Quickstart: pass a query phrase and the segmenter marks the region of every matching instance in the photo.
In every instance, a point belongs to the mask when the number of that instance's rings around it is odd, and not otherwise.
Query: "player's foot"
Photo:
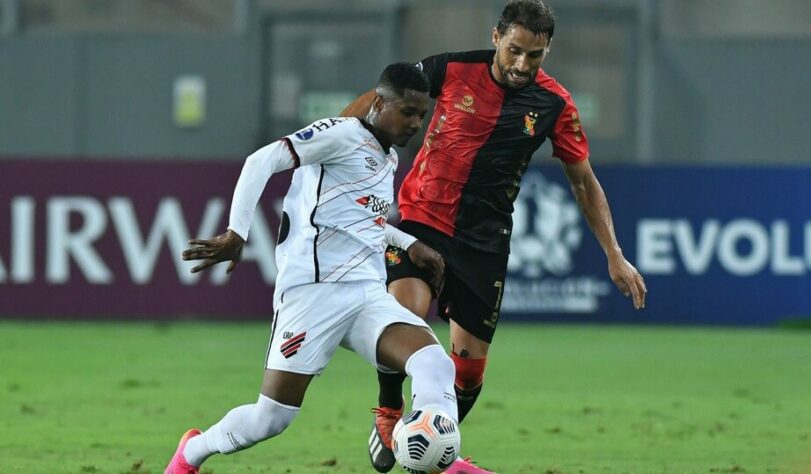
[[[392,434],[394,427],[397,422],[403,415],[403,411],[385,407],[378,407],[371,410],[376,415],[372,427],[372,431],[369,440],[369,453],[371,464],[377,472],[385,473],[390,471],[394,466],[396,461],[392,449]]]
[[[183,454],[184,449],[188,440],[195,436],[200,435],[201,431],[198,429],[189,429],[181,438],[177,449],[165,470],[164,474],[199,474],[199,468],[188,464]]]
[[[463,459],[459,458],[443,473],[448,474],[495,474],[494,472],[486,470],[477,466],[471,462],[470,457]]]

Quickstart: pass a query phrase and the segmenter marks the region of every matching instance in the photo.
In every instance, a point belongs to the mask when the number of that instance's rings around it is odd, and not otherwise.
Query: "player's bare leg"
[[[487,356],[490,344],[473,335],[459,325],[454,320],[450,321],[451,356],[456,368],[455,386],[459,407],[460,422],[465,418],[475,403],[482,389]]]
[[[191,430],[185,434],[175,454],[166,469],[165,474],[196,474],[199,470],[199,466],[210,456],[217,453],[230,454],[247,448],[259,442],[280,434],[293,420],[298,413],[308,386],[313,376],[275,370],[265,370],[260,397],[255,404],[242,405],[231,410],[218,422],[201,434],[198,430]]]
[[[392,469],[395,463],[391,439],[394,426],[403,414],[402,382],[406,373],[412,375],[413,407],[432,403],[446,406],[448,413],[455,418],[457,410],[453,393],[453,365],[432,333],[425,328],[402,324],[395,324],[386,328],[378,340],[377,353],[378,364],[388,367],[397,373],[378,372],[381,385],[381,402],[385,401],[386,390],[390,390],[390,400],[396,400],[398,406],[393,408],[383,405],[373,410],[376,414],[369,442],[369,454],[372,465],[379,472],[387,472]]]
[[[451,319],[450,324],[450,335],[452,350],[451,357],[454,363],[456,372],[454,387],[457,397],[459,412],[460,423],[472,408],[481,392],[487,355],[489,350],[490,344],[473,335],[459,325]],[[490,472],[475,465],[468,459],[460,458],[445,472],[449,474],[463,473],[468,474],[485,474]]]
[[[411,277],[409,278],[404,278],[391,282],[388,286],[388,292],[394,296],[400,304],[410,311],[423,319],[427,318],[428,313],[433,296],[432,291],[428,284],[421,279]]]

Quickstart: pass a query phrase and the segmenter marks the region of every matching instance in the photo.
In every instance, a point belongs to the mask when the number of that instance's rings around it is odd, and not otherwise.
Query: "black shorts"
[[[438,296],[438,316],[447,321],[451,319],[476,337],[488,343],[492,341],[499,317],[500,307],[507,267],[508,255],[487,252],[475,249],[441,232],[426,225],[412,221],[402,221],[397,227],[412,235],[441,254],[445,261],[445,282],[442,291]],[[387,284],[399,279],[409,277],[420,278],[430,285],[430,273],[416,266],[409,258],[407,252],[390,246],[386,253]]]

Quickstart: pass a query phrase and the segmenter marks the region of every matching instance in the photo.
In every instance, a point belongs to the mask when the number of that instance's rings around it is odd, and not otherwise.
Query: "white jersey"
[[[258,151],[249,157],[236,188],[232,205],[229,227],[246,239],[255,206],[267,180],[272,173],[295,166],[291,186],[284,200],[282,220],[276,252],[276,260],[279,271],[276,283],[276,295],[298,285],[317,282],[342,282],[364,280],[385,281],[384,240],[386,216],[394,197],[393,180],[398,161],[396,152],[392,149],[386,153],[371,132],[357,118],[331,118],[321,120]]]

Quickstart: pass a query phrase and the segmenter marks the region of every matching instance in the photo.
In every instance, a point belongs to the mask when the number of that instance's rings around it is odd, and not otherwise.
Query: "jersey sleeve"
[[[314,164],[322,164],[336,161],[344,156],[352,149],[352,145],[357,143],[352,138],[357,135],[358,119],[350,117],[338,117],[319,120],[297,132],[281,138],[289,147],[294,157],[296,167]]]
[[[294,167],[296,163],[294,157],[288,144],[282,139],[266,146],[251,154],[246,160],[235,188],[231,204],[228,228],[235,232],[245,240],[247,239],[255,209],[269,179],[273,174]]]
[[[448,53],[443,53],[438,55],[430,56],[417,63],[417,67],[419,67],[427,77],[430,83],[430,89],[429,94],[431,98],[437,98],[441,92],[441,88],[444,81],[448,62]]]
[[[553,156],[557,157],[565,162],[574,164],[588,159],[589,155],[589,150],[588,141],[580,121],[580,116],[575,104],[569,95],[563,97],[565,103],[564,107],[557,119],[551,139],[553,150]]]

